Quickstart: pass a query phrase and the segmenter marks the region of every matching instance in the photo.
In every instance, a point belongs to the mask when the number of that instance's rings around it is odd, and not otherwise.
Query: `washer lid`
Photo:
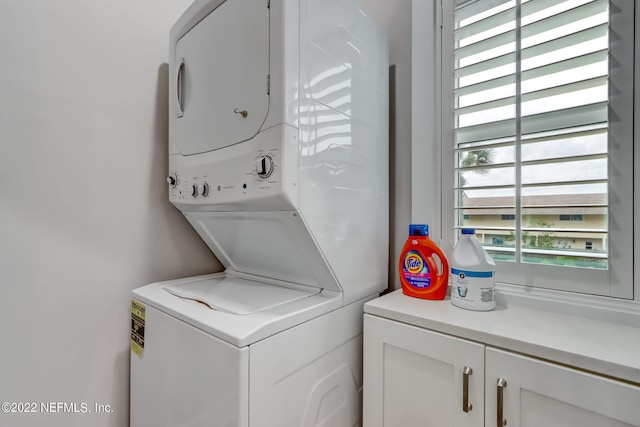
[[[273,280],[302,285],[308,287],[342,292],[342,288],[300,214],[294,211],[264,212],[183,212],[187,219],[220,261],[227,269],[256,277],[269,278]]]
[[[131,296],[141,303],[149,305],[206,333],[237,347],[244,347],[341,307],[343,303],[342,294],[326,290],[316,291],[311,288],[307,294],[302,286],[302,295],[294,289],[287,288],[286,282],[279,286],[277,281],[267,279],[264,282],[260,279],[239,273],[226,272],[154,283],[134,290]],[[212,291],[216,301],[224,301],[223,308],[248,312],[259,307],[260,303],[256,302],[259,298],[267,298],[269,302],[265,301],[261,310],[248,314],[235,314],[211,308],[194,300],[176,296],[168,292],[168,288],[199,297],[210,292],[202,292],[202,288],[214,287],[218,289]],[[256,284],[265,288],[261,291],[254,288]],[[200,289],[193,293],[187,289]],[[147,331],[154,326],[147,324]]]
[[[179,297],[196,301],[204,304],[213,310],[239,315],[248,315],[266,310],[320,293],[320,289],[315,288],[303,289],[295,289],[234,277],[223,276],[197,281],[173,284],[163,288],[168,292]]]

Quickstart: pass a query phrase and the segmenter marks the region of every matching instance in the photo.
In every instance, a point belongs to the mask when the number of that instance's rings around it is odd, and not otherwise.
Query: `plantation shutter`
[[[605,0],[488,0],[458,1],[452,11],[451,44],[452,81],[453,203],[454,215],[453,228],[473,227],[484,246],[499,263],[497,279],[509,282],[630,298],[632,290],[631,272],[619,280],[620,269],[616,268],[616,284],[612,285],[612,267],[633,262],[621,260],[620,253],[630,249],[632,189],[615,175],[621,163],[632,161],[633,61],[633,48],[615,46],[623,35],[629,38],[628,45],[633,46],[633,2],[621,2],[628,10],[612,6]],[[567,280],[558,280],[558,276],[567,277],[567,266],[572,271]],[[631,16],[631,24],[625,24],[625,12]],[[619,226],[629,227],[626,237]]]

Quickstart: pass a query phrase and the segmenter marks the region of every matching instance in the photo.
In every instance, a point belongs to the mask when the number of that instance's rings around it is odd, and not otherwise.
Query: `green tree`
[[[482,168],[482,166],[493,164],[493,151],[486,149],[470,150],[464,154],[459,164],[461,168],[476,168],[461,172],[459,176],[459,187],[466,187],[467,181],[465,174],[469,172],[484,175],[489,174],[489,168]]]
[[[522,234],[522,241],[530,247],[545,248],[553,248],[554,237],[553,233],[549,232],[538,232],[539,234],[535,235],[531,235],[525,230]],[[535,228],[549,228],[553,225],[549,223],[542,220],[537,220],[528,222],[528,227]]]

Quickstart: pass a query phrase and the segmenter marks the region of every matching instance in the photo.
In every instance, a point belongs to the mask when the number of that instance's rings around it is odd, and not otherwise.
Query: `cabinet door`
[[[265,120],[269,104],[267,81],[269,72],[269,9],[266,1],[244,0],[226,0],[180,39],[176,43],[175,81],[171,81],[172,110],[170,136],[182,155],[188,155],[210,151],[250,139],[256,135]]]
[[[484,418],[483,392],[484,386],[484,346],[401,323],[365,314],[364,327],[364,402],[363,425],[369,427],[385,426],[390,427],[452,427],[481,426]],[[464,382],[467,382],[469,411],[463,411]],[[465,367],[471,368],[471,374],[464,375]]]
[[[539,427],[543,426],[564,427],[621,427],[640,426],[640,387],[627,384],[573,369],[490,348],[486,349],[486,427],[503,426],[505,419],[507,427]],[[498,421],[499,394],[497,384],[499,377],[506,381],[506,387],[502,388],[503,408],[503,422]]]

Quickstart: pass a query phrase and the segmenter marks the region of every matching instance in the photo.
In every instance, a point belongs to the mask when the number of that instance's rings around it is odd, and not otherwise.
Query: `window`
[[[443,2],[442,49],[442,163],[451,167],[442,167],[443,199],[442,223],[444,239],[454,243],[462,226],[475,226],[481,234],[496,236],[483,244],[498,263],[496,280],[510,283],[633,299],[633,176],[621,176],[620,171],[633,172],[633,128],[634,2],[622,0],[456,0]],[[471,220],[462,223],[463,215],[470,215]]]
[[[563,214],[559,215],[559,220],[562,221],[582,221],[583,219],[583,215],[581,214],[568,214],[562,215]]]

